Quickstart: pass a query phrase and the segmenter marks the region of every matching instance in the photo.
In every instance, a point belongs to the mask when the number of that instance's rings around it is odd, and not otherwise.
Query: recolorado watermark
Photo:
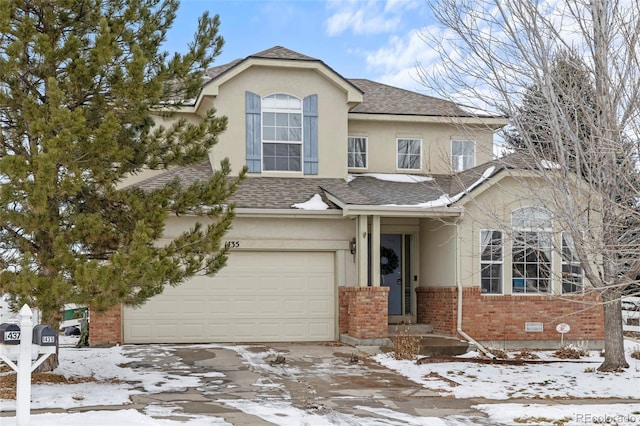
[[[590,425],[594,424],[599,425],[601,424],[606,425],[617,425],[621,426],[626,425],[636,425],[640,420],[640,414],[610,414],[578,413],[574,415],[576,423],[581,423],[586,425]]]

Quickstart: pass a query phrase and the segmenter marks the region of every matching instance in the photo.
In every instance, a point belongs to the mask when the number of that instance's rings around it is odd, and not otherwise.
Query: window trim
[[[368,148],[368,136],[354,136],[350,135],[347,139],[348,139],[347,150],[348,159],[347,160],[348,164],[347,165],[349,169],[368,169],[368,161],[369,157]],[[364,162],[364,166],[361,167],[357,166],[349,166],[349,156],[353,153],[349,149],[349,144],[352,139],[364,139],[364,145],[365,143],[364,152],[364,156],[365,160]]]
[[[408,170],[415,171],[422,170],[423,166],[422,161],[422,144],[423,140],[421,138],[409,137],[396,137],[396,170]],[[399,161],[400,155],[399,148],[399,144],[401,140],[413,141],[417,141],[419,146],[419,150],[418,157],[419,163],[417,168],[403,168],[399,167]]]
[[[277,173],[300,174],[304,172],[304,110],[303,99],[290,93],[282,92],[275,92],[261,97],[261,109],[260,113],[261,121],[260,131],[261,157],[261,173]],[[299,114],[300,120],[300,140],[290,141],[266,140],[264,134],[265,124],[264,113],[276,113]],[[299,170],[293,170],[265,169],[265,144],[296,145],[300,146],[299,162],[300,166]],[[278,95],[285,95],[295,99],[299,102],[299,109],[279,108],[265,106],[265,100]]]
[[[477,143],[475,140],[467,139],[452,139],[450,147],[451,149],[451,167],[454,172],[458,172],[466,170],[475,167],[477,162]],[[463,142],[469,143],[472,145],[473,151],[471,155],[472,164],[467,167],[458,168],[454,163],[454,158],[453,147],[456,142],[464,143]],[[457,158],[465,158],[465,155],[456,155]]]
[[[481,229],[479,234],[480,240],[479,248],[480,248],[479,256],[480,268],[480,287],[481,295],[493,296],[498,295],[505,295],[505,275],[504,270],[505,260],[504,262],[505,254],[505,240],[503,231],[496,229]],[[499,241],[501,252],[501,257],[497,260],[483,260],[482,256],[483,252],[483,235],[486,231],[492,234],[497,232],[501,235]],[[500,281],[500,292],[483,292],[483,282],[482,284],[483,277],[482,272],[483,274],[484,265],[499,265],[500,269],[499,277]]]

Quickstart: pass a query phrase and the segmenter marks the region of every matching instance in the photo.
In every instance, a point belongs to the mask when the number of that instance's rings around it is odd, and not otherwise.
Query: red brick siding
[[[457,297],[457,289],[448,287],[444,288],[434,288],[416,287],[417,299],[417,323],[431,324],[435,333],[440,333],[454,336],[457,334],[456,327]]]
[[[388,338],[388,287],[341,287],[339,290],[339,329],[341,334],[347,334],[352,337],[359,339],[365,339]]]
[[[596,296],[588,295],[562,298],[551,296],[522,296],[518,295],[506,296],[482,296],[479,288],[464,288],[463,293],[463,307],[462,330],[478,341],[527,340],[559,340],[559,335],[555,329],[558,323],[568,323],[572,330],[564,337],[569,339],[600,340],[604,339],[604,319],[602,305],[592,303],[596,301]],[[433,326],[434,332],[452,335],[456,335],[457,288],[417,288],[418,323],[429,323]],[[525,332],[525,322],[542,322],[544,328],[544,332]]]
[[[89,342],[90,346],[110,346],[122,343],[122,314],[121,305],[118,305],[103,313],[91,312],[90,314],[89,331]]]

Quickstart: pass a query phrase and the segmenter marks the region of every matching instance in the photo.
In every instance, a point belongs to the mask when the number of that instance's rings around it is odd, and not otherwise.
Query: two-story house
[[[548,211],[529,200],[515,177],[519,169],[493,160],[493,132],[506,124],[505,118],[471,110],[444,100],[366,80],[344,78],[320,60],[280,47],[276,47],[209,70],[199,97],[179,114],[193,120],[212,107],[228,118],[228,127],[206,161],[197,166],[141,175],[127,183],[153,189],[179,176],[185,183],[209,176],[222,158],[228,157],[234,170],[247,166],[249,174],[233,198],[238,214],[226,242],[232,248],[227,266],[214,276],[198,276],[149,300],[140,308],[121,307],[91,318],[91,344],[298,341],[334,341],[345,335],[362,342],[388,337],[388,324],[403,322],[430,324],[435,332],[484,342],[541,347],[559,341],[556,324],[569,323],[572,331],[564,340],[603,341],[602,308],[587,309],[573,302],[586,299],[580,267],[552,247],[560,246],[570,253],[572,244],[555,226]],[[202,217],[168,217],[165,238],[170,239]],[[496,218],[518,232],[508,234],[495,222]]]

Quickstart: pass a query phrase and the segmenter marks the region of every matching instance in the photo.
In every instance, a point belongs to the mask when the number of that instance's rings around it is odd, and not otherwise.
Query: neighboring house
[[[198,276],[149,300],[140,308],[119,307],[104,315],[92,315],[90,344],[294,341],[334,341],[347,336],[363,342],[388,337],[389,323],[429,323],[437,333],[514,346],[545,347],[559,342],[556,324],[567,323],[572,328],[563,341],[584,341],[596,346],[603,340],[602,308],[583,309],[583,284],[580,266],[551,250],[550,240],[561,241],[566,253],[573,247],[541,207],[528,200],[516,178],[518,170],[493,160],[493,132],[506,124],[505,118],[481,113],[443,100],[367,80],[344,78],[321,61],[278,46],[240,60],[210,69],[199,97],[180,114],[194,121],[212,107],[228,118],[228,127],[206,161],[193,167],[143,174],[126,183],[150,190],[178,177],[186,183],[209,177],[221,159],[227,156],[236,172],[246,165],[250,173],[233,198],[238,216],[225,240],[231,249],[228,265],[214,276]],[[168,217],[165,238],[171,239],[202,217]],[[495,213],[503,223],[512,223],[517,232],[510,238],[495,223]],[[523,235],[531,243],[525,249]]]

